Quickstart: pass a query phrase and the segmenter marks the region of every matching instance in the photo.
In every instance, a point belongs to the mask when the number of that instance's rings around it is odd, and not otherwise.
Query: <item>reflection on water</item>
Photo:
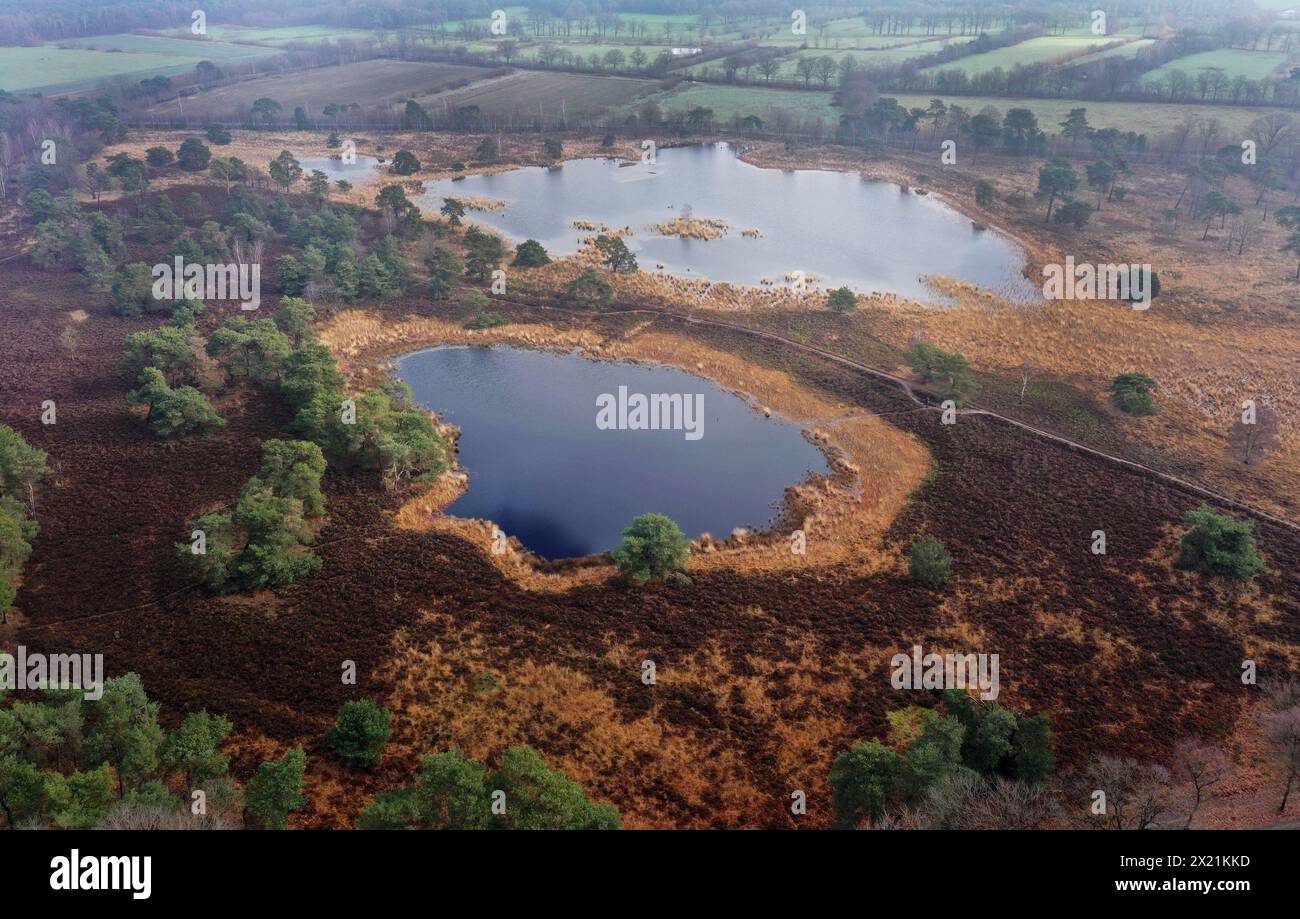
[[[1023,301],[1040,299],[1035,287],[1020,275],[1026,258],[1016,244],[995,232],[975,228],[971,220],[930,196],[918,196],[890,183],[862,179],[858,174],[827,171],[762,169],[741,161],[725,143],[658,150],[655,164],[626,165],[611,159],[575,159],[555,168],[531,167],[500,173],[426,182],[425,209],[436,212],[444,196],[475,196],[504,200],[503,210],[471,212],[472,219],[494,226],[516,241],[534,237],[554,254],[571,254],[591,231],[574,228],[574,220],[596,221],[612,228],[630,227],[634,234],[625,239],[646,271],[661,265],[672,274],[757,286],[765,280],[784,285],[789,274],[800,270],[824,287],[848,286],[860,292],[885,291],[934,302],[938,297],[921,283],[921,275],[947,275]],[[648,228],[684,215],[725,221],[729,229],[721,239],[700,240],[661,236]]]
[[[397,362],[397,375],[411,385],[417,401],[461,428],[460,459],[470,478],[469,490],[446,511],[457,516],[489,519],[546,559],[579,556],[612,549],[635,516],[652,511],[669,515],[691,539],[707,532],[725,538],[735,527],[759,527],[769,522],[786,489],[812,472],[828,472],[825,458],[792,423],[760,414],[741,398],[707,381],[678,370],[627,363],[596,362],[574,354],[554,354],[502,347],[445,347],[408,354]],[[619,393],[620,386],[635,394],[703,394],[702,437],[689,440],[683,430],[607,430],[597,426],[599,396]]]
[[[345,179],[355,184],[366,179],[378,169],[378,158],[371,156],[355,155],[355,162],[351,163],[344,162],[341,158],[323,157],[310,157],[300,158],[299,162],[306,176],[314,170],[319,170],[325,173],[331,182],[340,179]]]

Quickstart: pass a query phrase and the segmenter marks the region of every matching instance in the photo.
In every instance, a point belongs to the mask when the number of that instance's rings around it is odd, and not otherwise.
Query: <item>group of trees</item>
[[[0,425],[0,624],[4,623],[16,597],[18,583],[38,532],[38,526],[34,518],[36,485],[49,473],[46,453],[30,446],[22,436],[11,427]]]
[[[548,766],[538,753],[526,746],[512,746],[503,753],[500,768],[490,771],[452,746],[446,753],[426,755],[414,786],[382,793],[363,812],[357,825],[363,829],[567,829],[571,830],[620,829],[621,817],[614,805],[592,803],[582,788],[559,771]]]
[[[1069,770],[1061,776],[1062,794],[1079,806],[1069,809],[1074,822],[1100,829],[1190,829],[1199,811],[1214,789],[1227,783],[1238,769],[1222,749],[1189,737],[1175,745],[1168,766],[1138,761],[1128,757],[1097,754],[1080,768]],[[1300,772],[1300,681],[1283,678],[1262,685],[1262,700],[1255,713],[1262,727],[1267,757],[1280,768],[1283,785],[1277,810],[1283,813]]]
[[[288,813],[300,806],[305,760],[301,749],[292,750],[281,760],[264,763],[240,792],[229,774],[229,760],[220,751],[233,726],[226,718],[203,711],[189,713],[175,731],[167,733],[158,722],[159,705],[149,699],[137,673],[105,680],[99,699],[87,700],[82,688],[52,688],[33,701],[0,698],[0,816],[7,828],[185,828],[284,827]]]
[[[327,465],[320,448],[311,442],[292,440],[269,440],[264,443],[262,465],[259,474],[249,479],[233,512],[209,512],[192,521],[190,541],[176,544],[177,553],[189,572],[211,591],[249,590],[283,585],[315,572],[322,562],[305,548],[314,538],[313,521],[318,521],[326,509],[320,483]]]
[[[1049,718],[1043,713],[1021,715],[996,704],[974,700],[962,689],[944,690],[940,708],[915,706],[890,714],[891,742],[870,741],[853,745],[835,758],[829,776],[836,824],[846,828],[881,824],[886,818],[907,815],[914,824],[953,829],[970,827],[966,807],[955,807],[966,798],[993,799],[1009,798],[1034,805],[1019,815],[1028,827],[1041,825],[1052,813],[1053,803],[1042,787],[1055,768]]]

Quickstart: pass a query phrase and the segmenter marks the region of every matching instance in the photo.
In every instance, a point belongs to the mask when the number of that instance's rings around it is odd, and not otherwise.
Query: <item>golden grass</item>
[[[679,216],[670,221],[651,225],[650,229],[661,235],[674,236],[686,239],[709,240],[720,238],[726,235],[728,228],[727,223],[721,219],[711,218],[683,217]]]
[[[362,310],[347,310],[328,319],[321,327],[321,339],[335,351],[346,374],[360,386],[391,370],[382,360],[399,352],[441,344],[499,344],[567,351],[577,349],[595,359],[642,361],[676,367],[708,379],[741,396],[766,415],[777,414],[803,426],[808,437],[827,454],[833,473],[790,485],[776,527],[761,533],[716,534],[696,541],[691,565],[697,570],[732,569],[763,571],[848,564],[866,575],[898,562],[883,546],[882,535],[927,474],[931,458],[919,441],[877,418],[815,392],[781,371],[755,366],[739,356],[707,347],[688,337],[649,330],[645,322],[612,339],[590,330],[557,330],[543,324],[516,324],[471,331],[445,320],[421,317],[393,320]],[[510,540],[504,552],[492,553],[495,530],[491,522],[462,520],[439,513],[464,487],[463,472],[454,470],[410,499],[396,512],[395,523],[406,529],[451,531],[481,546],[499,570],[532,590],[566,590],[577,584],[606,580],[616,574],[611,564],[542,572],[516,543]],[[802,530],[807,543],[804,554],[792,552],[793,530]]]

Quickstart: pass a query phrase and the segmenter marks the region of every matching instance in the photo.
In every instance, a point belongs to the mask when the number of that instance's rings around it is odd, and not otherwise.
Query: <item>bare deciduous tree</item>
[[[1071,795],[1085,804],[1083,822],[1104,829],[1146,829],[1163,826],[1172,814],[1169,771],[1161,766],[1141,763],[1131,758],[1100,755],[1094,757],[1082,771],[1071,777],[1069,784]],[[1104,792],[1105,813],[1093,813],[1092,807],[1097,791]]]
[[[1240,416],[1234,424],[1229,439],[1230,445],[1233,455],[1248,465],[1259,459],[1280,444],[1280,419],[1277,413],[1266,406],[1261,406],[1256,409],[1253,422],[1248,423]]]
[[[1172,763],[1171,774],[1174,781],[1191,786],[1191,799],[1188,803],[1184,829],[1189,829],[1208,789],[1224,780],[1231,774],[1233,767],[1226,755],[1219,748],[1202,744],[1192,738],[1186,738],[1175,747]]]
[[[1022,379],[1022,384],[1019,396],[1018,403],[1023,405],[1027,389],[1029,383],[1037,373],[1040,365],[1035,358],[1029,357],[1022,361],[1018,369]]]

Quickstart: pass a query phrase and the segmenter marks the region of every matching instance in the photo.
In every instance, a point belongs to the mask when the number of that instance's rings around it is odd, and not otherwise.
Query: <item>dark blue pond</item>
[[[409,354],[397,361],[397,376],[409,383],[418,402],[461,428],[460,461],[470,478],[469,490],[446,510],[450,515],[489,519],[543,558],[563,558],[597,553],[617,546],[624,528],[639,514],[657,511],[673,518],[690,539],[706,532],[722,537],[737,527],[761,527],[771,520],[786,488],[813,472],[827,472],[824,455],[803,437],[798,426],[776,417],[766,418],[745,401],[710,382],[681,371],[648,365],[592,361],[575,354],[555,354],[503,347],[443,347]],[[639,402],[638,397],[675,395],[685,399]],[[631,429],[659,417],[660,429]],[[619,427],[620,387],[624,387],[622,422]]]

